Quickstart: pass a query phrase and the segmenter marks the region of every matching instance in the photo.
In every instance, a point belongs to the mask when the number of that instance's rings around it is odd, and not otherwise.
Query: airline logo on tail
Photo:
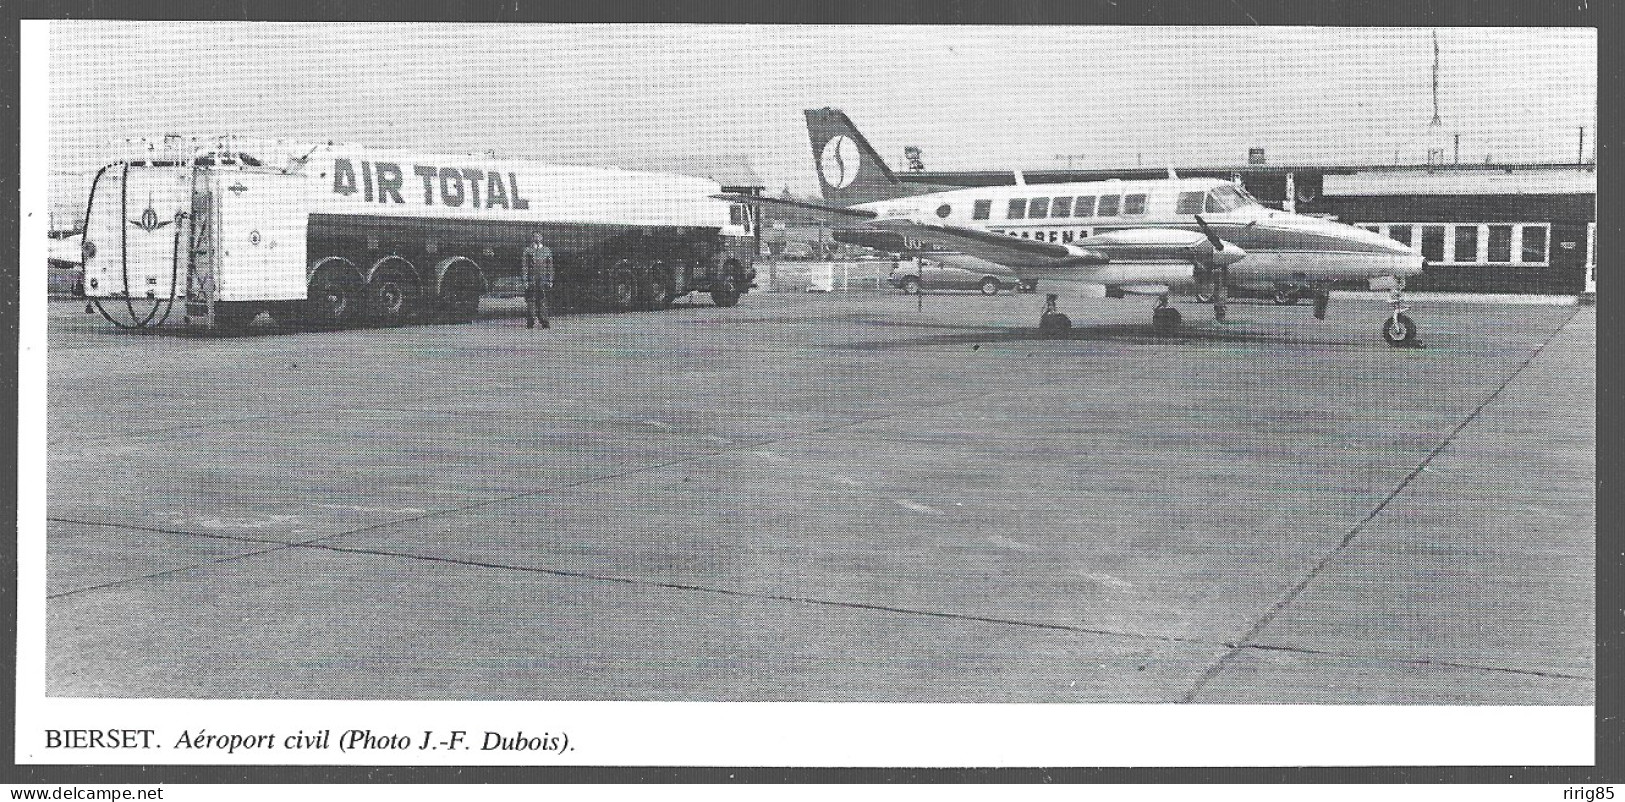
[[[833,188],[840,189],[850,186],[856,178],[860,168],[860,156],[858,144],[847,135],[836,135],[827,141],[821,150],[819,158],[819,168],[824,181]]]

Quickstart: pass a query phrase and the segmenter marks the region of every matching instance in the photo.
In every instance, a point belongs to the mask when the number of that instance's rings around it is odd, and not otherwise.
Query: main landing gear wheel
[[[1402,313],[1396,313],[1385,321],[1382,330],[1383,339],[1390,345],[1396,347],[1414,345],[1417,331],[1414,323],[1408,316]]]
[[[740,297],[740,293],[736,291],[732,283],[728,282],[723,284],[711,292],[711,296],[714,304],[718,307],[727,308],[735,306],[738,302]]]
[[[1068,316],[1057,311],[1058,294],[1046,294],[1045,304],[1041,312],[1039,323],[1039,331],[1049,333],[1057,333],[1070,330],[1071,322]]]
[[[1178,309],[1171,307],[1158,307],[1153,310],[1153,326],[1160,330],[1168,330],[1177,327],[1182,321],[1182,316]]]
[[[994,296],[999,292],[1000,286],[998,280],[990,277],[984,279],[981,283],[980,290],[983,295],[990,296]]]
[[[1273,303],[1277,305],[1295,305],[1300,301],[1297,289],[1278,287],[1274,291],[1272,297]]]

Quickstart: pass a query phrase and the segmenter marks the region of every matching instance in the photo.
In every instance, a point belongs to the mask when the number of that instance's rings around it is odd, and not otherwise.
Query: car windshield
[[[1232,185],[1221,185],[1209,191],[1206,206],[1206,212],[1229,212],[1250,205],[1257,205],[1257,201],[1249,194],[1245,190]]]

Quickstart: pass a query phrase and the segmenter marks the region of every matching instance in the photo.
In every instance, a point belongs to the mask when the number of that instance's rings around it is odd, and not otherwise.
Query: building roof
[[[1271,164],[1245,164],[1225,166],[1172,166],[1180,177],[1212,177],[1225,178],[1238,174],[1243,177],[1281,177],[1287,174],[1326,176],[1329,184],[1332,176],[1350,176],[1358,174],[1439,175],[1523,174],[1556,172],[1588,175],[1594,187],[1595,164],[1519,163],[1515,164],[1379,165]],[[1023,171],[1024,181],[1034,184],[1097,181],[1117,178],[1126,180],[1163,178],[1167,175],[1168,166],[1149,167],[1138,166],[1121,168],[1045,169]],[[957,187],[1014,185],[1014,170],[982,171],[899,171],[895,174],[906,183]]]
[[[1596,193],[1596,174],[1594,170],[1549,165],[1525,168],[1418,171],[1371,170],[1349,174],[1330,174],[1325,177],[1322,195],[1336,197],[1410,195],[1559,195]]]

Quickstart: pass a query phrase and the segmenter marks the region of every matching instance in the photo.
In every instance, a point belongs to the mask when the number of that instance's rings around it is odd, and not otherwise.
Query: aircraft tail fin
[[[805,110],[808,134],[823,196],[828,201],[848,205],[919,194],[922,189],[910,187],[901,182],[843,111],[826,107]]]

